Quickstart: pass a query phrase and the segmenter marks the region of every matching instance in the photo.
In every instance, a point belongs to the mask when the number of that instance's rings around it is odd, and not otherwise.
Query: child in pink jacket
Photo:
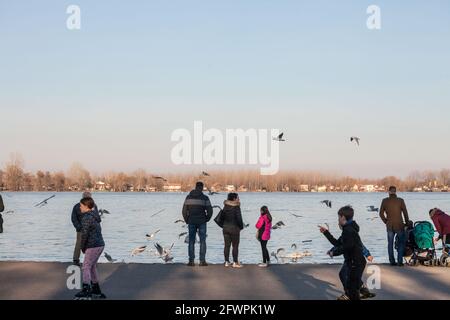
[[[260,241],[262,250],[263,259],[263,263],[262,263],[257,266],[262,267],[267,267],[270,263],[270,257],[267,248],[267,244],[270,237],[272,225],[272,217],[269,211],[267,206],[263,206],[260,211],[261,215],[257,223],[256,222],[256,227],[258,230],[257,235],[257,239]]]

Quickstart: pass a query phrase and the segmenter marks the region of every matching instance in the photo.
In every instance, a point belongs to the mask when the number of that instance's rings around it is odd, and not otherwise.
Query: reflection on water
[[[302,259],[297,263],[332,263],[341,262],[341,258],[330,259],[325,253],[331,246],[328,242],[318,231],[317,224],[328,223],[334,235],[339,235],[336,210],[341,206],[351,204],[356,210],[356,220],[361,228],[361,236],[364,243],[369,249],[377,262],[387,262],[385,227],[379,219],[372,219],[379,214],[366,211],[366,206],[372,205],[379,206],[385,194],[373,193],[240,193],[244,223],[251,226],[242,231],[239,257],[243,263],[258,263],[261,259],[260,247],[255,238],[255,230],[254,225],[259,215],[259,209],[263,204],[268,206],[276,222],[282,220],[286,226],[272,232],[272,238],[269,242],[269,251],[275,251],[283,246],[289,254],[293,251],[290,246],[295,243],[299,251],[309,250],[313,256]],[[173,223],[181,217],[181,209],[186,193],[94,193],[94,197],[99,207],[109,210],[111,215],[104,215],[102,225],[106,246],[105,251],[119,261],[143,263],[164,263],[148,251],[131,258],[131,250],[137,246],[146,245],[153,247],[152,242],[146,240],[145,234],[161,229],[154,240],[168,247],[174,242],[173,254],[175,263],[183,263],[187,261],[187,246],[184,242],[184,237],[178,238],[179,234],[187,230],[179,223]],[[2,193],[6,208],[5,212],[13,209],[13,213],[3,214],[4,222],[4,233],[0,235],[0,260],[67,261],[71,261],[75,237],[75,232],[70,219],[72,207],[79,199],[81,193],[57,193],[54,199],[49,200],[48,205],[40,209],[33,206],[53,193]],[[409,193],[399,195],[405,199],[412,220],[428,220],[428,210],[433,207],[439,207],[445,211],[450,212],[450,193]],[[212,263],[223,263],[223,240],[221,230],[212,220],[208,225],[207,252],[207,260]],[[210,197],[212,203],[222,206],[226,193]],[[325,198],[334,202],[331,210],[319,202]],[[107,262],[103,256],[100,262]],[[199,249],[197,244],[196,255]]]

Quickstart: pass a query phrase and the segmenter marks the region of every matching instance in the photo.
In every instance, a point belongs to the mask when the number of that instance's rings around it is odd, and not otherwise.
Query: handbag
[[[214,220],[219,227],[222,228],[223,228],[224,219],[223,214],[223,210],[220,210],[219,212],[214,219]]]
[[[261,242],[262,240],[262,236],[264,232],[265,228],[265,222],[264,222],[261,228],[257,230],[256,235],[256,239]]]

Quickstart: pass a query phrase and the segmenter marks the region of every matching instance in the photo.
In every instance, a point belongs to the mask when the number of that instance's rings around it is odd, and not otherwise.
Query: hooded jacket
[[[335,248],[331,251],[333,256],[337,256],[344,255],[345,263],[351,266],[360,266],[366,264],[365,258],[363,253],[364,247],[360,238],[359,233],[360,228],[356,222],[352,220],[345,225],[342,229],[342,234],[339,239],[335,239],[328,230],[324,232],[325,236]]]
[[[102,235],[101,226],[100,224],[101,220],[99,213],[94,210],[88,212],[81,215],[83,215],[81,223],[82,224],[81,235],[81,249],[83,252],[87,249],[91,248],[102,247],[105,245]]]
[[[379,215],[383,222],[386,224],[387,230],[392,231],[400,232],[404,230],[405,224],[409,221],[408,212],[406,207],[405,202],[402,198],[397,197],[397,195],[390,195],[389,197],[384,199],[381,204],[380,209]],[[404,220],[403,222],[402,214],[403,214]]]
[[[431,218],[436,229],[441,237],[444,235],[449,235],[450,233],[450,216],[440,210],[437,210],[433,217]]]
[[[240,202],[235,200],[235,201],[224,200],[224,207],[222,211],[223,227],[224,231],[238,231],[244,228],[241,211],[240,206]]]
[[[267,214],[263,214],[265,215],[261,215],[256,224],[256,228],[259,229],[261,229],[264,225],[264,228],[261,239],[265,241],[270,240],[271,233],[272,223],[269,218]]]
[[[4,205],[3,200],[0,194],[0,212],[3,212],[4,210]]]
[[[77,203],[73,208],[71,216],[71,220],[73,225],[76,230],[76,232],[81,232],[82,227],[82,223],[83,215],[81,212],[80,205],[80,203]],[[93,210],[98,214],[98,209],[96,205],[95,205]]]
[[[198,189],[194,189],[187,196],[183,205],[182,214],[184,219],[187,224],[191,224],[198,225],[208,222],[212,217],[213,211],[209,198],[203,194],[202,190]]]

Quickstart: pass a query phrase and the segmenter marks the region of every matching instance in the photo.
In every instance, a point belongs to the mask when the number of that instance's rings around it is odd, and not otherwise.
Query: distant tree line
[[[356,185],[374,185],[387,187],[391,185],[396,185],[400,191],[412,191],[417,187],[427,186],[431,188],[450,186],[450,169],[444,169],[437,171],[416,171],[403,179],[392,176],[376,179],[365,179],[321,173],[312,171],[284,171],[272,176],[263,176],[256,170],[215,171],[209,172],[211,176],[204,176],[199,172],[183,173],[171,173],[163,176],[167,181],[155,178],[156,173],[151,173],[141,169],[130,173],[120,172],[109,172],[99,175],[93,175],[79,163],[74,163],[67,172],[52,172],[40,170],[34,173],[25,171],[22,157],[14,153],[7,164],[0,171],[0,190],[17,191],[75,191],[99,188],[98,182],[102,182],[109,191],[119,192],[132,191],[162,191],[167,184],[181,184],[181,190],[186,191],[190,190],[197,180],[205,181],[207,187],[233,185],[237,188],[242,186],[249,191],[299,191],[301,185],[316,186],[332,186],[341,191],[348,191],[349,187]]]

